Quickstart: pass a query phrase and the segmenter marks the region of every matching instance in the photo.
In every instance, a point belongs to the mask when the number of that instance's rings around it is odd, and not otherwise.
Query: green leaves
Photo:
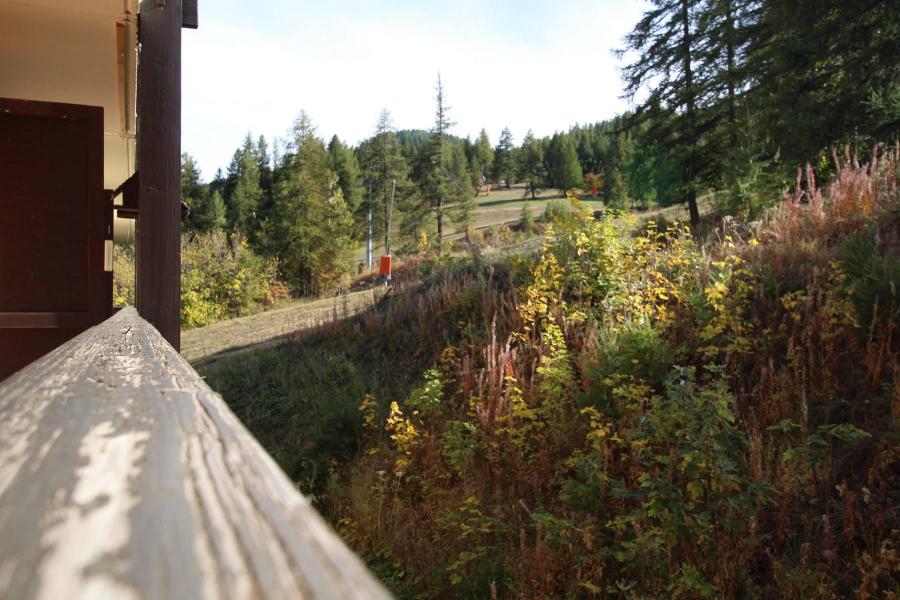
[[[422,386],[414,389],[405,404],[413,411],[417,411],[424,416],[429,416],[440,410],[443,397],[443,386],[441,380],[441,375],[439,371],[435,369],[430,369],[424,373],[425,382]]]
[[[441,438],[441,451],[458,475],[463,476],[466,468],[474,453],[485,447],[474,424],[464,421],[454,420],[448,423],[447,427]]]
[[[826,425],[821,426],[817,429],[820,435],[826,435],[838,441],[845,443],[857,442],[864,439],[871,438],[871,434],[849,423],[840,423],[842,424]]]
[[[181,324],[183,328],[199,327],[223,319],[236,317],[259,310],[268,302],[270,289],[277,281],[277,263],[253,253],[245,237],[236,233],[229,239],[222,230],[204,234],[185,236],[182,245],[181,301]]]

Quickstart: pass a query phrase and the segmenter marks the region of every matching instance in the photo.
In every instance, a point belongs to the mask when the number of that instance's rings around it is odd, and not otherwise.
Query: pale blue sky
[[[282,138],[301,108],[308,111],[324,140],[335,134],[353,145],[371,134],[382,107],[391,111],[396,127],[428,129],[432,122],[435,78],[440,70],[457,135],[475,137],[483,126],[495,144],[503,127],[509,126],[518,143],[529,128],[543,136],[575,124],[602,120],[628,108],[620,96],[619,62],[611,52],[636,22],[646,5],[642,0],[519,0],[434,2],[430,0],[334,0],[290,1],[211,0],[200,3],[200,29],[183,33],[183,150],[197,157],[205,180],[226,165],[247,132]]]

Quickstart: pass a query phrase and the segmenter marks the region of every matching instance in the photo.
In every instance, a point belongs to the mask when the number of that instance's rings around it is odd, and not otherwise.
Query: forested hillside
[[[203,368],[204,375],[346,540],[400,598],[888,598],[900,595],[900,188],[900,11],[889,2],[818,0],[655,0],[621,45],[623,94],[633,101],[628,113],[543,136],[503,129],[495,145],[485,129],[474,139],[457,137],[442,80],[438,77],[431,129],[395,131],[389,111],[381,112],[370,138],[353,147],[334,136],[326,144],[303,112],[285,142],[247,137],[228,169],[204,184],[190,156],[184,158],[188,245],[217,235],[296,295],[325,293],[347,283],[370,225],[375,247],[403,258],[392,289],[372,310],[273,347]],[[539,251],[488,255],[478,245],[473,216],[490,188],[518,190],[525,199],[550,189],[567,201],[548,208],[539,232],[522,211]],[[687,207],[685,222],[656,219],[649,210],[677,204]],[[465,237],[464,251],[449,252],[449,232]],[[602,210],[587,209],[582,201],[602,200]],[[559,93],[578,93],[576,81]]]

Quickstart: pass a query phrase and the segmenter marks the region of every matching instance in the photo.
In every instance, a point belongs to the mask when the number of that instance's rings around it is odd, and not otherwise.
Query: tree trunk
[[[692,230],[696,236],[700,221],[696,195],[696,146],[697,142],[696,129],[696,115],[695,98],[696,92],[694,88],[692,62],[692,41],[690,25],[689,0],[681,0],[681,15],[683,36],[682,41],[682,61],[685,78],[686,105],[685,122],[685,137],[687,144],[688,154],[685,164],[685,183],[687,187],[686,199],[689,206]]]
[[[688,203],[690,215],[692,232],[695,237],[698,235],[700,222],[700,216],[698,207],[695,187],[693,185],[688,191]]]
[[[735,33],[733,7],[731,0],[726,0],[725,5],[726,31],[727,76],[728,112],[728,116],[730,128],[730,139],[733,146],[737,146],[736,115],[736,98],[735,89],[736,85],[735,81],[736,77],[735,70]]]

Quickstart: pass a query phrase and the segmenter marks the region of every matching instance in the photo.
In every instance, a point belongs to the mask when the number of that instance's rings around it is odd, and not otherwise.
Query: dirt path
[[[195,366],[248,350],[276,345],[285,341],[290,334],[359,313],[375,303],[384,293],[387,288],[379,287],[316,301],[298,301],[284,307],[248,316],[212,324],[205,327],[184,331],[181,340],[181,354]]]

